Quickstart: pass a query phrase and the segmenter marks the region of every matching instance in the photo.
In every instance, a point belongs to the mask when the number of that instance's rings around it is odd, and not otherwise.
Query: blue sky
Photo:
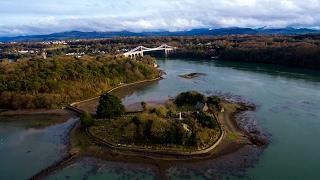
[[[41,34],[74,30],[87,31],[115,31],[126,30],[138,32],[143,31],[152,31],[167,30],[172,31],[199,28],[242,27],[289,27],[287,26],[297,27],[320,28],[320,0],[89,0],[0,0],[0,36],[13,36],[18,35]]]

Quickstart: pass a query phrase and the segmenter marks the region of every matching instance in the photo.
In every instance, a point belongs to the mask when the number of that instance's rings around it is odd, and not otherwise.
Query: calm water
[[[28,122],[0,122],[0,180],[13,179],[11,180],[20,179],[25,179],[29,178],[34,174],[58,160],[67,153],[65,138],[76,119],[72,119],[62,124],[61,124],[39,129],[31,128]]]
[[[259,108],[249,116],[257,120],[258,125],[270,135],[270,143],[252,167],[247,168],[244,174],[228,174],[222,178],[236,179],[240,178],[265,180],[276,179],[309,179],[320,179],[320,72],[315,71],[258,64],[229,63],[206,60],[199,61],[191,60],[173,59],[175,60],[159,60],[160,67],[167,72],[166,79],[156,82],[132,92],[123,98],[123,102],[127,104],[143,101],[156,101],[173,97],[182,91],[195,90],[208,94],[220,92],[234,96],[240,96],[245,99],[256,104]],[[49,145],[52,140],[44,135],[38,136],[28,130],[18,127],[0,124],[0,137],[12,138],[9,142],[13,143],[16,141],[24,144],[22,150],[16,150],[18,146],[6,144],[7,140],[0,140],[0,179],[13,172],[11,167],[16,166],[15,171],[25,175],[13,174],[15,178],[25,177],[43,166],[47,165],[57,157],[60,145],[56,143]],[[153,175],[148,169],[126,166],[122,164],[84,159],[49,177],[51,179],[152,179]],[[166,173],[173,179],[202,179],[215,177],[219,163],[223,164],[224,160],[213,160],[193,165],[180,166],[169,169]],[[178,75],[193,72],[207,73],[207,75],[190,80],[181,79]],[[28,158],[31,153],[36,153],[39,155],[32,158]],[[42,159],[40,163],[33,158]],[[235,169],[229,168],[230,173]],[[35,146],[41,149],[36,151]],[[19,135],[23,133],[32,135]],[[55,137],[54,133],[49,137]],[[19,137],[31,137],[26,139]],[[30,153],[26,152],[30,149]]]
[[[168,73],[166,79],[142,89],[124,98],[124,102],[129,103],[145,100],[159,100],[174,96],[182,91],[195,90],[207,93],[219,91],[241,96],[259,106],[257,111],[253,114],[262,128],[271,134],[271,143],[263,153],[258,162],[254,167],[248,169],[246,178],[251,179],[320,179],[320,72],[268,65],[236,63],[227,63],[208,61],[203,61],[177,60],[163,60],[159,61],[160,67]],[[207,76],[201,77],[191,80],[180,79],[177,75],[195,72],[207,73]],[[192,175],[191,171],[191,177],[197,177],[201,179],[201,176]]]
[[[149,180],[153,180],[155,176],[153,172],[149,168],[137,167],[133,165],[129,165],[124,163],[109,162],[97,160],[97,159],[86,158],[77,162],[66,168],[60,172],[48,178],[49,180],[64,179],[74,179],[81,180],[79,179],[110,180],[136,180],[140,179]]]

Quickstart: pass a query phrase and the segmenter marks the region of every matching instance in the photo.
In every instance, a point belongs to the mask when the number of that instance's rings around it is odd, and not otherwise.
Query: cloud
[[[39,1],[33,0],[10,0],[10,1],[0,1],[0,36],[8,36],[34,34],[43,34],[73,30],[88,31],[117,31],[121,30],[138,31],[148,31],[167,30],[171,31],[205,27],[209,28],[230,27],[285,27],[289,26],[298,27],[320,28],[320,0],[227,0],[150,0],[121,0],[115,1],[93,0],[89,1],[83,0],[54,0],[56,1],[46,0]]]

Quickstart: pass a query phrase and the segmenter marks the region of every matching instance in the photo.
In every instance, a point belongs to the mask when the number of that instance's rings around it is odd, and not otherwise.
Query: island
[[[95,121],[92,126],[87,129],[87,133],[91,136],[101,140],[116,147],[124,147],[130,149],[159,152],[164,154],[169,153],[174,154],[191,154],[194,152],[210,148],[219,140],[222,134],[222,130],[215,114],[221,111],[220,100],[218,97],[208,97],[196,92],[186,92],[178,95],[174,101],[169,101],[164,104],[150,106],[146,103],[142,102],[143,111],[139,112],[120,115],[121,104],[117,105],[116,97],[112,95],[105,95],[100,98],[100,105],[98,106],[97,117],[104,118]],[[111,112],[112,108],[119,108],[116,113]],[[106,103],[107,98],[110,102]]]
[[[123,88],[134,89],[137,85],[142,86],[152,82],[161,80],[162,73],[155,65],[155,59],[148,56],[133,59],[122,57],[106,56],[100,57],[84,56],[80,59],[62,56],[45,59],[24,60],[14,63],[1,62],[0,67],[1,76],[0,83],[1,116],[2,121],[29,120],[32,127],[44,127],[61,122],[71,117],[79,117],[79,119],[70,130],[68,138],[69,152],[65,157],[34,175],[31,179],[40,179],[57,170],[65,167],[81,157],[94,157],[111,161],[118,161],[149,164],[159,166],[171,162],[200,160],[216,157],[222,154],[234,152],[247,145],[265,146],[265,141],[254,132],[248,132],[239,127],[235,119],[236,115],[241,112],[254,110],[255,106],[244,103],[231,102],[221,96],[204,94],[194,91],[181,92],[171,99],[164,99],[162,103],[146,102],[138,102],[139,108],[135,111],[128,110],[128,106],[123,105],[120,98],[115,95]],[[182,76],[188,79],[204,75],[203,73],[193,73]]]
[[[190,73],[188,74],[184,74],[179,76],[186,79],[192,79],[200,76],[204,76],[207,74],[203,73]]]
[[[96,114],[92,114],[79,109],[76,111],[81,113],[80,120],[70,132],[70,146],[69,155],[58,162],[40,172],[32,177],[35,179],[41,178],[46,176],[52,172],[67,166],[76,159],[83,157],[93,157],[110,161],[118,161],[150,164],[161,166],[169,162],[193,161],[206,159],[215,157],[225,153],[225,151],[234,152],[246,145],[264,146],[267,143],[253,132],[249,133],[240,128],[235,120],[235,115],[240,112],[255,110],[254,106],[247,104],[230,102],[218,96],[207,96],[195,91],[181,92],[173,99],[168,100],[164,103],[157,104],[142,102],[140,103],[142,110],[137,112],[126,112],[125,107],[117,96],[107,93],[100,96]],[[159,173],[159,178],[164,173]]]
[[[250,104],[230,102],[223,98],[215,95],[207,96],[195,91],[187,91],[179,94],[174,98],[158,104],[145,102],[140,102],[141,110],[134,112],[126,111],[126,108],[118,97],[109,93],[99,96],[99,103],[95,113],[90,113],[73,105],[74,110],[69,109],[80,116],[80,120],[72,129],[69,134],[70,142],[69,154],[60,161],[36,174],[32,178],[37,179],[42,178],[55,171],[63,168],[81,157],[93,157],[107,160],[151,164],[160,164],[168,162],[201,160],[218,156],[226,151],[234,152],[246,145],[264,146],[267,143],[254,132],[247,132],[239,127],[235,119],[235,115],[241,112],[254,110],[256,108]],[[83,101],[82,103],[86,103],[89,101]],[[114,87],[115,91],[119,89]]]

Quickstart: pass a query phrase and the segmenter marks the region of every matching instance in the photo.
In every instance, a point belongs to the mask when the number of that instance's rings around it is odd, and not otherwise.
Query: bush
[[[89,127],[93,125],[94,124],[94,120],[92,116],[87,112],[84,112],[80,117],[80,121],[82,126],[85,127]]]
[[[146,103],[142,101],[141,104],[142,109],[143,107],[143,111],[146,111],[147,109],[147,104]]]
[[[118,117],[125,113],[125,109],[123,105],[122,106],[121,100],[117,97],[113,95],[109,94],[105,94],[100,97],[99,104],[97,110],[97,117],[99,118],[106,119],[110,119]]]
[[[207,103],[210,104],[215,105],[220,104],[221,100],[218,96],[212,96],[208,97]]]
[[[141,120],[138,116],[134,116],[132,119],[132,122],[137,126],[139,126],[141,124]]]
[[[150,113],[154,113],[155,114],[159,117],[165,118],[166,117],[167,117],[168,110],[163,106],[159,106],[161,107],[154,108],[150,110]]]
[[[151,127],[150,131],[154,141],[160,143],[167,143],[166,140],[168,132],[169,127],[170,129],[170,124],[167,120],[161,119],[155,119],[152,124]]]
[[[203,112],[199,112],[198,114],[196,111],[196,117],[198,121],[203,127],[207,127],[212,129],[215,128],[216,124],[214,117],[210,115]]]
[[[191,91],[189,92],[184,92],[180,94],[176,97],[174,102],[177,106],[192,105],[196,105],[198,101],[199,102],[204,103],[206,102],[206,97],[203,95],[195,91]]]
[[[221,104],[220,106],[221,100],[218,96],[209,96],[207,101],[208,105],[210,105],[214,107],[215,109],[220,110],[221,110]]]

